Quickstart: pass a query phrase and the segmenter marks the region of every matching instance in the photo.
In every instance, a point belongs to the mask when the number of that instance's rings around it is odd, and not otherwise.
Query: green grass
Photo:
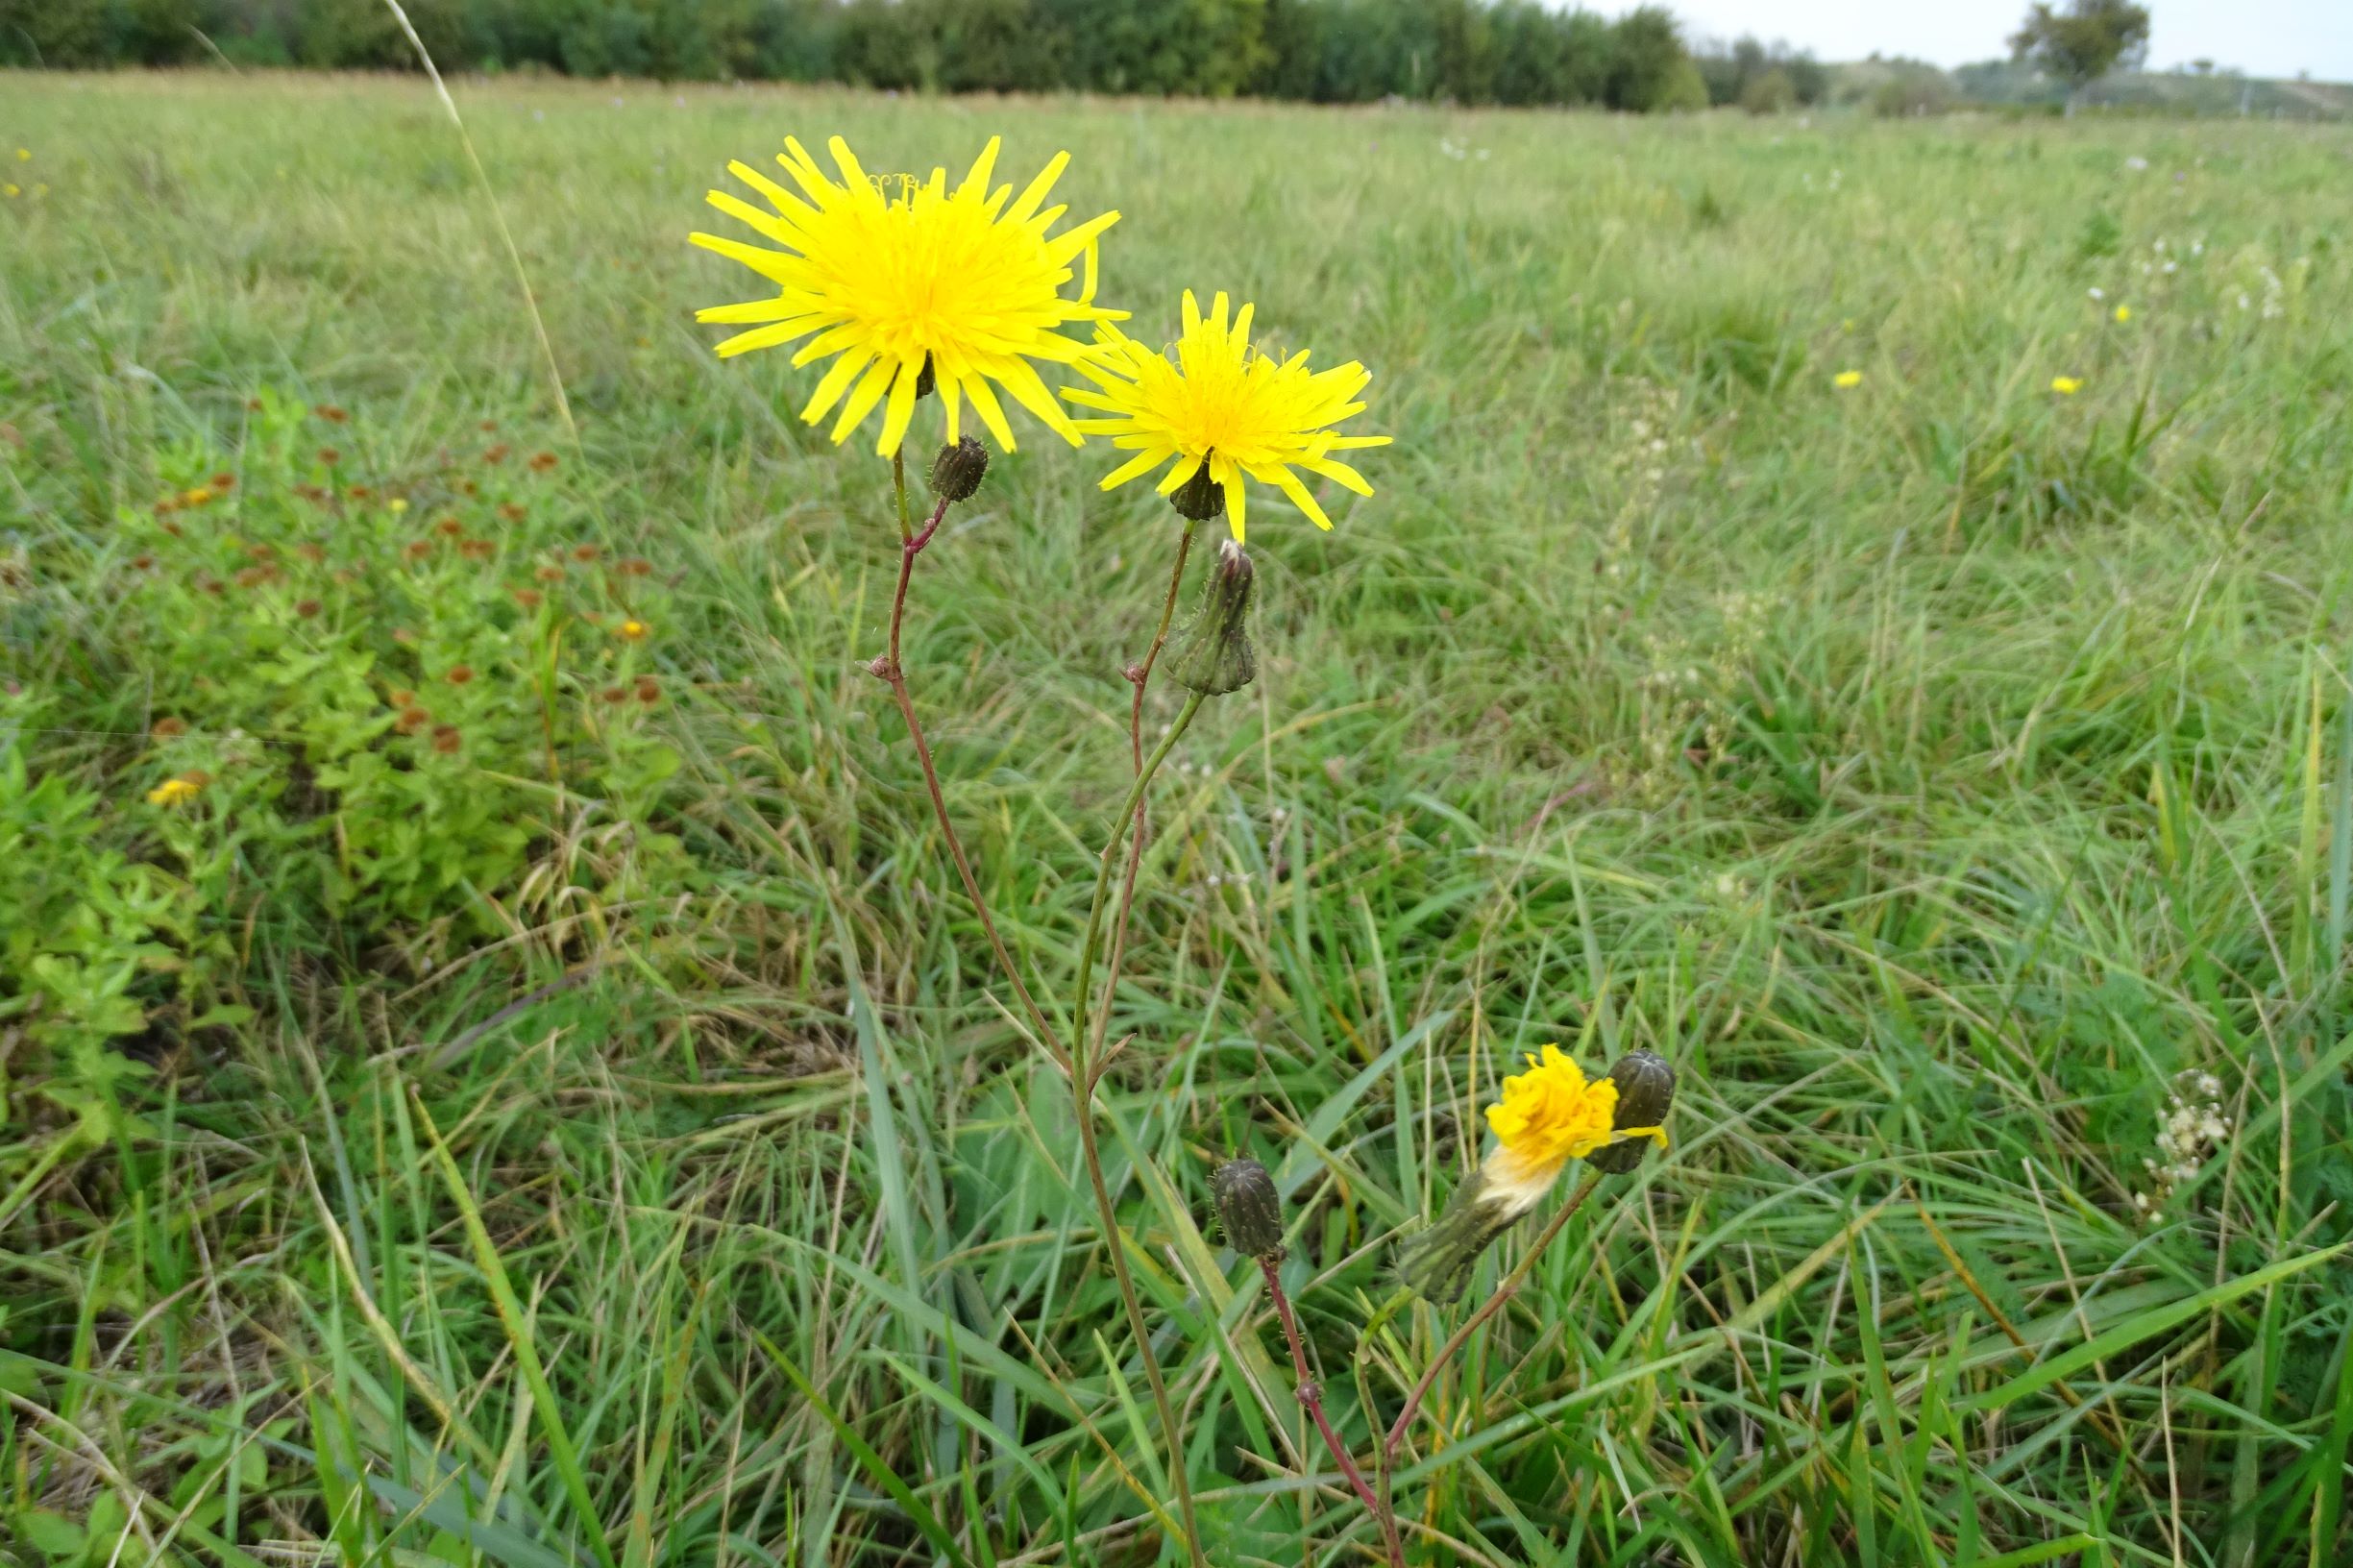
[[[655,560],[673,608],[646,649],[669,690],[675,832],[699,872],[639,902],[547,892],[508,940],[429,967],[247,901],[219,910],[248,1021],[141,1041],[160,1066],[104,1147],[78,1141],[15,1044],[0,1171],[0,1561],[807,1565],[1172,1562],[1164,1456],[1086,1189],[1066,1085],[1022,1039],[944,854],[888,691],[872,677],[895,563],[886,468],[792,417],[808,381],[772,355],[722,366],[688,313],[745,283],[683,241],[725,159],[841,130],[874,168],[954,163],[1001,129],[1013,169],[1069,146],[1073,211],[1119,206],[1103,287],[1164,336],[1181,285],[1254,298],[1267,335],[1372,368],[1373,484],[1325,536],[1269,501],[1253,509],[1262,678],[1206,710],[1163,775],[1105,1091],[1105,1145],[1216,1564],[1373,1562],[1379,1538],[1306,1427],[1254,1265],[1218,1248],[1206,1206],[1211,1162],[1255,1152],[1287,1182],[1295,1294],[1336,1421],[1363,1456],[1458,1312],[1413,1308],[1359,1341],[1401,1229],[1445,1201],[1496,1075],[1547,1040],[1596,1063],[1643,1044],[1680,1068],[1674,1148],[1581,1213],[1521,1297],[1439,1382],[1398,1484],[1415,1559],[1460,1564],[2338,1564],[2353,1404],[2345,928],[2353,858],[2346,675],[2349,133],[2334,126],[1614,118],[485,83],[457,93],[542,309],[580,439],[568,446],[508,257],[448,122],[413,82],[211,76],[6,79],[0,141],[47,190],[0,203],[0,674],[86,717],[0,740],[132,820],[150,713],[113,529],[160,491],[157,453],[234,435],[257,387],[348,406],[360,474],[475,449],[478,420],[565,453],[562,506],[590,537]],[[1166,571],[1171,514],[1031,427],[919,564],[907,665],[983,888],[1045,998],[1066,998],[1095,857],[1126,779],[1125,684]],[[2234,1133],[2142,1221],[2168,1092],[2207,1071]]]

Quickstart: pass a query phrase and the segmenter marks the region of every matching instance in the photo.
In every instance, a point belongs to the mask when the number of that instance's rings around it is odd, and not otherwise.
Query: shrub
[[[184,1034],[216,1002],[214,977],[237,970],[235,943],[332,941],[401,951],[425,968],[473,940],[511,935],[576,903],[587,910],[693,879],[677,838],[655,828],[677,758],[657,728],[670,690],[651,663],[668,600],[648,561],[613,558],[582,535],[555,478],[556,457],[510,450],[486,432],[478,451],[389,478],[364,469],[347,417],[263,392],[234,450],[194,439],[157,455],[167,494],[115,519],[115,551],[66,592],[118,610],[84,649],[1,699],[0,894],[27,912],[0,947],[0,988],[55,1066],[104,1078],[92,1053],[104,1041],[151,1029]],[[26,737],[49,732],[125,734],[133,744],[96,756],[34,755]]]

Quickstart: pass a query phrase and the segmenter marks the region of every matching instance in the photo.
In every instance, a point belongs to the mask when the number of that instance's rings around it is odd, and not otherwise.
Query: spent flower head
[[[1206,696],[1226,695],[1251,683],[1256,674],[1255,653],[1248,627],[1255,571],[1248,553],[1234,540],[1223,541],[1217,561],[1212,566],[1197,617],[1177,636],[1170,649],[1171,676],[1187,688]]]
[[[961,438],[964,399],[1006,451],[1017,445],[996,392],[1000,388],[1075,447],[1082,437],[1047,390],[1032,361],[1075,364],[1086,350],[1058,330],[1077,322],[1108,322],[1125,314],[1094,305],[1098,238],[1119,216],[1114,210],[1055,233],[1067,208],[1046,203],[1069,159],[1062,152],[1016,197],[1010,184],[990,188],[1000,141],[993,137],[952,189],[943,167],[919,184],[912,176],[870,177],[841,136],[828,143],[842,179],[829,177],[796,138],[778,159],[798,193],[737,160],[728,170],[769,203],[767,211],[724,191],[711,191],[708,200],[781,250],[697,233],[693,243],[744,263],[778,286],[774,297],[702,309],[698,320],[748,327],[718,346],[723,357],[797,342],[795,366],[833,359],[801,412],[812,425],[838,409],[831,438],[842,443],[879,404],[884,408],[877,449],[884,456],[899,451],[919,397],[936,387],[944,402],[948,442]],[[1075,297],[1064,292],[1083,266]]]
[[[1330,428],[1365,409],[1360,399],[1370,374],[1358,362],[1311,372],[1305,350],[1280,361],[1251,345],[1252,304],[1231,312],[1228,295],[1218,292],[1206,317],[1190,290],[1183,295],[1183,331],[1173,357],[1128,337],[1110,324],[1097,327],[1097,349],[1077,366],[1095,387],[1065,389],[1065,399],[1107,417],[1081,419],[1078,429],[1112,436],[1114,446],[1136,454],[1100,482],[1106,491],[1166,465],[1157,486],[1163,496],[1176,497],[1204,473],[1219,493],[1236,541],[1243,540],[1246,516],[1245,478],[1279,489],[1321,528],[1333,525],[1295,470],[1329,478],[1359,495],[1372,495],[1370,484],[1333,453],[1388,444],[1388,435],[1342,435]]]

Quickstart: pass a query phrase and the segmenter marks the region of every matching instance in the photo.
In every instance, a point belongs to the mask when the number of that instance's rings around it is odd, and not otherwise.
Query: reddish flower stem
[[[895,458],[902,528],[901,561],[891,615],[888,651],[868,668],[890,685],[919,758],[936,818],[952,860],[999,965],[1026,1011],[1043,1047],[1067,1068],[1068,1057],[1024,982],[996,927],[948,812],[928,744],[913,704],[900,657],[902,621],[912,575],[918,555],[936,534],[950,502],[941,500],[920,532],[908,532],[902,466]]]
[[[1600,1185],[1603,1174],[1593,1171],[1546,1225],[1492,1295],[1453,1333],[1428,1363],[1384,1440],[1378,1467],[1382,1504],[1390,1505],[1392,1474],[1398,1451],[1437,1375],[1482,1325],[1500,1311],[1523,1286],[1535,1262]]]
[[[1330,1453],[1356,1492],[1382,1526],[1385,1546],[1393,1568],[1404,1568],[1403,1547],[1393,1518],[1366,1482],[1348,1450],[1330,1424],[1323,1409],[1320,1386],[1311,1371],[1293,1311],[1280,1281],[1278,1262],[1262,1257],[1259,1261],[1269,1295],[1275,1304],[1286,1335],[1294,1368],[1297,1400],[1309,1412]]]

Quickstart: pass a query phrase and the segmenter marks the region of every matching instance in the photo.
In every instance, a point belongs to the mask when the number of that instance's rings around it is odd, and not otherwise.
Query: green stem
[[[1085,1067],[1091,976],[1112,884],[1115,862],[1139,811],[1151,779],[1191,722],[1204,699],[1199,693],[1191,693],[1181,709],[1168,731],[1136,775],[1101,858],[1098,876],[1080,950],[1072,1040],[1073,1068]]]
[[[1106,845],[1080,950],[1074,1018],[1069,1038],[1073,1090],[1085,1163],[1128,1323],[1143,1363],[1168,1456],[1168,1474],[1175,1488],[1189,1556],[1194,1568],[1209,1568],[1200,1541],[1181,1433],[1124,1251],[1128,1240],[1120,1227],[1104,1173],[1092,1115],[1093,1091],[1101,1067],[1089,1060],[1087,1016],[1091,975],[1116,862],[1151,780],[1198,711],[1203,698],[1191,693],[1161,743],[1136,775]]]
[[[1142,661],[1127,673],[1133,687],[1130,732],[1132,768],[1140,773],[1144,759],[1141,741],[1144,700],[1149,680],[1168,634],[1195,527],[1189,519],[1184,525],[1154,638]],[[1132,850],[1125,868],[1117,912],[1113,925],[1100,1017],[1091,1049],[1100,1050],[1123,962],[1135,892],[1146,841],[1148,808],[1140,804],[1135,821]]]

